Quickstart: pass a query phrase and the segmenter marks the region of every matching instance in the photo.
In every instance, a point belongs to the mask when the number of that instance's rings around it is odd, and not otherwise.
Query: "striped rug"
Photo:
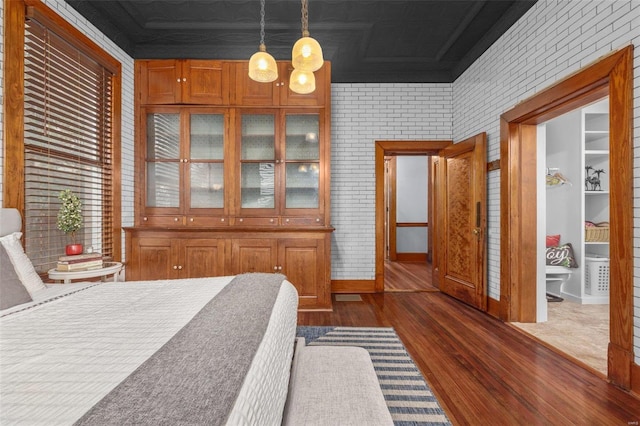
[[[393,328],[339,327],[322,327],[300,326],[297,331],[298,337],[304,337],[308,345],[328,345],[359,346],[367,349],[370,354],[381,388],[395,424],[399,426],[422,425],[451,425],[446,415],[404,347]]]

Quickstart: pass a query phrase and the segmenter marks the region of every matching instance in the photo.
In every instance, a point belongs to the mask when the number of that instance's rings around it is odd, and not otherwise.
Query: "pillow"
[[[571,243],[567,243],[557,247],[548,247],[546,250],[546,265],[558,266],[562,266],[570,268],[578,268],[578,264],[577,264]]]
[[[547,235],[546,238],[546,247],[557,247],[559,244],[561,235]]]
[[[0,310],[4,310],[20,304],[32,301],[31,297],[24,286],[22,284],[6,251],[3,245],[0,243],[0,275],[2,278],[0,281]]]
[[[31,262],[26,255],[20,242],[21,232],[16,232],[0,238],[0,242],[6,251],[21,282],[31,296],[37,291],[46,288],[42,280],[34,268]]]

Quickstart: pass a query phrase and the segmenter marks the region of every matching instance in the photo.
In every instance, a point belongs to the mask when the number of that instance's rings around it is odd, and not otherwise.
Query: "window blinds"
[[[55,266],[59,256],[64,255],[64,247],[71,242],[69,237],[57,228],[56,221],[60,202],[58,195],[64,188],[73,191],[82,200],[84,225],[77,233],[75,241],[107,256],[113,256],[113,239],[111,230],[113,226],[112,165],[112,74],[103,66],[36,21],[31,19],[25,22],[24,106],[25,192],[25,246],[27,254],[40,274]]]

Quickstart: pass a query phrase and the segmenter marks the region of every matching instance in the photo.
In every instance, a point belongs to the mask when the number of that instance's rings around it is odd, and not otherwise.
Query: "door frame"
[[[378,293],[384,292],[384,256],[385,234],[385,205],[384,201],[385,191],[385,155],[438,155],[440,150],[452,144],[453,140],[381,140],[375,142],[375,228],[376,232],[375,243],[375,276],[374,291]]]
[[[633,46],[627,46],[603,58],[520,103],[500,116],[500,167],[501,171],[500,210],[500,318],[506,321],[532,322],[536,320],[536,262],[526,261],[536,258],[536,217],[537,211],[536,192],[536,141],[537,125],[570,111],[584,106],[609,95],[610,107],[610,168],[617,171],[610,176],[610,216],[616,219],[611,221],[610,236],[610,340],[608,350],[608,377],[611,382],[625,389],[631,388],[631,373],[634,365],[633,340],[633,130]]]

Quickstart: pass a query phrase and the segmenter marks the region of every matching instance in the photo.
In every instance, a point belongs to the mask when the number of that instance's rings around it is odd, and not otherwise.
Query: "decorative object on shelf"
[[[560,173],[558,168],[547,168],[546,177],[546,186],[551,187],[558,186],[566,184],[571,185],[571,182],[564,176]]]
[[[67,245],[65,250],[67,255],[77,255],[82,253],[83,249],[82,244],[77,244],[75,239],[77,231],[81,228],[83,223],[82,212],[82,205],[78,196],[69,190],[62,190],[58,197],[62,203],[57,216],[57,228],[70,236],[72,243]]]
[[[602,191],[601,187],[601,183],[600,176],[601,174],[605,173],[604,169],[595,169],[589,165],[585,165],[585,190],[596,191]]]
[[[249,69],[248,74],[251,79],[258,82],[262,82],[266,83],[275,81],[278,77],[277,65],[275,59],[270,54],[266,52],[266,47],[264,39],[265,35],[264,26],[265,28],[265,0],[261,0],[260,25],[260,38],[259,51],[252,55],[249,62]]]

